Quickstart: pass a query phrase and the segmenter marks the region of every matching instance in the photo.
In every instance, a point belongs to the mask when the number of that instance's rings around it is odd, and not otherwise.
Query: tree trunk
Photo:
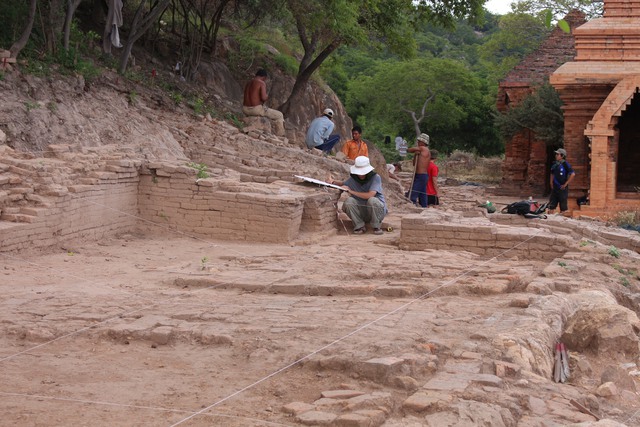
[[[411,116],[414,125],[414,129],[416,133],[416,139],[421,133],[420,124],[427,115],[426,108],[428,104],[435,96],[429,88],[428,91],[429,95],[424,102],[421,109],[421,114],[418,119],[416,112],[406,109],[402,109],[406,112]]]
[[[112,23],[115,11],[115,0],[108,0],[108,11],[106,16],[105,27],[103,33],[103,53],[107,55],[111,55],[112,46],[111,41],[110,35],[111,31]]]
[[[302,90],[308,82],[312,75],[320,66],[329,55],[333,52],[341,45],[340,41],[336,40],[329,44],[305,69],[300,69],[290,95],[286,101],[278,108],[286,118],[289,114],[291,106],[302,91]]]
[[[12,58],[16,58],[20,52],[26,45],[29,39],[33,26],[35,20],[37,0],[30,0],[29,9],[29,13],[27,23],[23,32],[20,37],[10,48],[10,54]]]
[[[230,0],[223,0],[220,4],[218,8],[215,12],[212,18],[213,30],[210,38],[211,50],[211,57],[215,57],[217,38],[220,26],[221,21],[223,16],[223,12]]]
[[[128,61],[133,45],[153,24],[168,6],[171,0],[156,0],[147,14],[143,16],[144,7],[145,1],[143,0],[137,10],[131,26],[129,36],[125,45],[125,49],[120,60],[118,72],[123,75],[126,70]]]
[[[68,0],[68,5],[67,12],[65,17],[64,30],[63,29],[64,35],[63,44],[65,51],[69,51],[69,45],[71,26],[73,18],[75,11],[81,2],[83,0]]]
[[[43,33],[45,36],[45,43],[48,53],[54,55],[57,53],[62,36],[66,13],[65,11],[66,7],[64,6],[65,0],[49,0],[41,4],[41,10],[45,9],[46,17],[43,21]]]

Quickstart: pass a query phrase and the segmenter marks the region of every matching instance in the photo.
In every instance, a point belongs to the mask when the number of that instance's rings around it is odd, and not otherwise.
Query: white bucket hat
[[[329,108],[325,108],[327,109],[324,109],[323,114],[324,115],[330,118],[332,118],[334,114],[333,110]]]
[[[365,175],[375,169],[371,166],[369,158],[365,156],[357,156],[354,165],[350,169],[351,174],[358,175]]]

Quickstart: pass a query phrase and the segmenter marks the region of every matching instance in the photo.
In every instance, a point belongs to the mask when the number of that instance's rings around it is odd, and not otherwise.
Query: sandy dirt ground
[[[472,254],[443,251],[414,252],[397,250],[401,212],[386,218],[395,229],[381,236],[338,233],[307,245],[240,244],[180,236],[162,229],[154,236],[127,234],[96,242],[81,242],[42,253],[2,254],[0,277],[0,407],[3,425],[36,426],[102,425],[151,426],[288,426],[301,424],[282,407],[293,402],[313,403],[325,390],[348,389],[389,393],[387,425],[422,425],[418,417],[409,422],[398,405],[412,394],[411,387],[392,387],[358,369],[359,363],[376,358],[415,354],[444,363],[447,354],[466,351],[499,357],[486,337],[527,326],[511,303],[515,295],[502,292],[514,280],[539,276],[550,263],[511,258],[484,260]],[[434,372],[429,365],[413,376],[420,382]],[[626,406],[620,416],[629,418],[636,407]],[[470,196],[449,194],[469,202]]]

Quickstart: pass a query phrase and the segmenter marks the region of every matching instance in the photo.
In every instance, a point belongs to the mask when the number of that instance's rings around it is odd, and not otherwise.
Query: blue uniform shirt
[[[558,188],[566,183],[568,179],[571,174],[575,173],[570,164],[564,160],[557,162],[555,162],[551,169],[551,172],[553,175],[554,188]]]

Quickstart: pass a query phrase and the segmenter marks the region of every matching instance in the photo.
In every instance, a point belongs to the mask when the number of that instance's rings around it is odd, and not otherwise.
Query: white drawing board
[[[343,188],[336,185],[331,184],[324,181],[318,180],[313,178],[295,175],[294,174],[295,177],[303,180],[306,182],[314,183],[315,184],[324,186],[337,189],[339,190],[343,190]]]

